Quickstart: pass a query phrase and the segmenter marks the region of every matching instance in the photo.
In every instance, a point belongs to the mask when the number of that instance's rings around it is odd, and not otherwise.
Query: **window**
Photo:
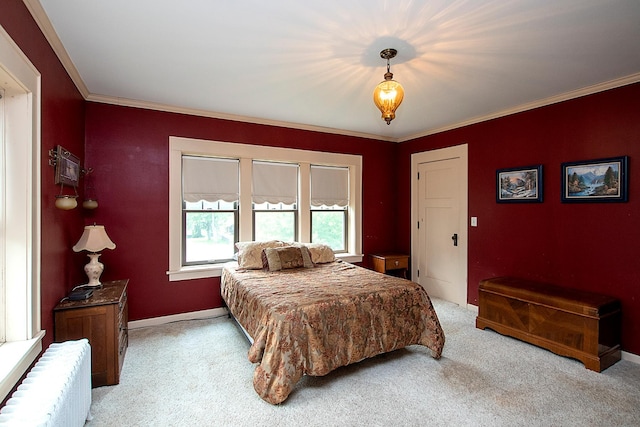
[[[349,192],[349,168],[311,165],[311,241],[315,243],[323,243],[329,245],[336,253],[345,252],[347,247]]]
[[[338,257],[350,262],[361,262],[361,194],[362,156],[352,155],[192,139],[170,136],[169,147],[169,268],[167,272],[171,281],[220,276],[222,268],[222,259],[202,255],[191,260],[184,249],[187,245],[186,213],[200,213],[212,215],[233,211],[237,213],[235,233],[238,241],[264,240],[272,238],[288,241],[311,242],[327,242],[334,248]],[[238,199],[236,205],[217,205],[201,202],[197,205],[186,204],[182,194],[184,157],[205,157],[221,159],[237,159],[239,168]],[[324,179],[317,176],[325,168],[341,178],[342,196],[335,196],[331,199],[315,190],[318,200],[339,200],[329,204],[316,202],[312,208],[312,173],[316,175],[317,184]],[[279,182],[283,187],[276,190],[260,189],[265,180],[258,177],[263,173],[272,178],[281,173],[288,178],[268,179],[269,183]],[[267,197],[284,188],[288,189],[274,199]]]
[[[0,89],[3,93],[0,110],[0,191],[0,319],[0,345],[0,401],[4,399],[41,351],[44,332],[40,328],[40,135],[40,74],[0,26]]]
[[[182,244],[183,254],[183,265],[208,264],[232,260],[234,252],[234,244],[237,240],[238,220],[239,174],[239,160],[189,156],[183,156],[182,164],[183,176],[183,240]]]
[[[253,161],[252,172],[253,187],[252,192],[253,220],[253,241],[278,240],[292,242],[297,240],[297,227],[298,168],[298,164],[278,163]]]

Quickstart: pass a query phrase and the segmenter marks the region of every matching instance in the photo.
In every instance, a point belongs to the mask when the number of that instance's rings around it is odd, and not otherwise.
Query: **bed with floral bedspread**
[[[382,274],[338,260],[307,268],[281,268],[275,271],[239,268],[237,263],[227,264],[223,270],[221,285],[222,296],[230,312],[253,340],[248,356],[250,362],[258,364],[254,372],[253,385],[259,396],[269,403],[278,404],[286,399],[302,375],[322,376],[339,367],[414,344],[424,345],[430,349],[433,357],[437,359],[441,356],[445,338],[436,313],[426,292],[419,284],[403,279]]]

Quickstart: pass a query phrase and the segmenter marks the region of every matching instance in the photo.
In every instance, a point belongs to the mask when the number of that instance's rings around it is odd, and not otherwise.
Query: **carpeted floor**
[[[282,405],[274,406],[261,400],[253,390],[252,377],[254,367],[247,359],[248,343],[234,323],[226,317],[206,320],[186,321],[130,331],[130,345],[125,359],[120,385],[93,389],[92,420],[87,426],[449,426],[640,426],[640,365],[623,360],[600,374],[586,370],[581,363],[493,332],[475,329],[475,313],[446,302],[433,300],[447,337],[443,357],[439,360],[431,359],[429,350],[420,346],[414,346],[339,369],[324,377],[303,377],[290,397]]]

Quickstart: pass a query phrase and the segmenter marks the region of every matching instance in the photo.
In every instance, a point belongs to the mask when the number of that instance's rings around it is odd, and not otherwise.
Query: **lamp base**
[[[98,261],[100,254],[98,253],[87,253],[88,257],[90,258],[90,262],[85,265],[84,270],[87,275],[89,279],[87,286],[94,287],[102,287],[100,280],[100,277],[104,269],[104,265]]]

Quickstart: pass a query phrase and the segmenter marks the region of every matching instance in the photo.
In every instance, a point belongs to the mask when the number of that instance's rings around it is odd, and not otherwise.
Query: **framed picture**
[[[63,184],[75,187],[77,187],[80,173],[80,163],[79,158],[61,146],[57,146],[54,153],[55,163],[55,184]]]
[[[628,202],[628,156],[619,157],[575,162],[568,162],[562,163],[561,176],[562,180],[561,193],[562,202]]]
[[[496,180],[497,186],[496,199],[497,203],[538,202],[543,202],[542,165],[505,169],[498,169],[496,172]]]

